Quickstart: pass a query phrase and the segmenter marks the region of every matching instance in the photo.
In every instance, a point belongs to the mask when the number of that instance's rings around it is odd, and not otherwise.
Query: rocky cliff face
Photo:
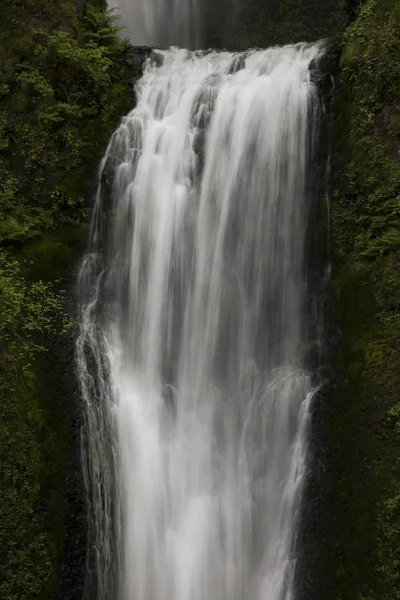
[[[252,47],[266,47],[307,41],[311,42],[325,38],[333,38],[342,34],[349,23],[354,10],[353,6],[357,1],[342,2],[334,0],[324,0],[320,3],[316,0],[220,0],[216,3],[209,0],[202,0],[202,42],[205,47],[216,47],[240,50]]]
[[[400,379],[400,134],[400,4],[395,0],[369,0],[364,2],[344,36],[333,122],[333,192],[331,200],[331,215],[335,323],[339,326],[341,335],[335,356],[337,388],[328,400],[328,446],[332,459],[332,484],[327,509],[326,529],[330,551],[326,567],[332,575],[331,581],[327,580],[326,598],[391,600],[399,597],[400,577],[398,549],[400,545],[400,464],[398,456],[400,406],[399,401]]]
[[[235,43],[240,49],[255,46],[265,47],[271,45],[312,41],[324,38],[330,38],[342,34],[349,21],[349,16],[345,2],[334,0],[241,0],[238,9],[234,32]]]

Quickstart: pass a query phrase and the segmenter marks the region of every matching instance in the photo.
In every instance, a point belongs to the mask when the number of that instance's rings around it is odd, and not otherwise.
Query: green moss
[[[29,278],[34,279],[53,280],[57,278],[62,278],[65,274],[76,262],[84,250],[88,228],[87,223],[78,223],[71,225],[63,225],[54,230],[49,230],[45,232],[39,237],[23,245],[16,254],[21,262],[27,266]]]
[[[400,5],[392,0],[371,0],[363,6],[356,22],[348,30],[341,62],[341,93],[338,104],[335,130],[342,157],[347,163],[346,168],[341,170],[342,180],[338,186],[338,195],[346,196],[334,203],[335,217],[339,223],[343,216],[353,228],[351,249],[363,256],[372,258],[400,248],[400,94]],[[352,218],[343,215],[348,208],[352,212]],[[336,229],[343,236],[343,227]],[[340,239],[336,246],[342,247]]]
[[[62,310],[62,293],[57,290],[54,284],[47,284],[39,280],[27,284],[20,264],[2,251],[0,257],[0,431],[0,479],[1,501],[0,538],[0,596],[8,600],[19,599],[47,598],[55,585],[59,552],[48,521],[54,499],[50,499],[46,486],[49,470],[62,467],[62,454],[51,455],[47,450],[57,432],[50,428],[41,394],[41,386],[36,365],[40,355],[46,350],[42,344],[46,337],[65,333],[70,325]]]
[[[334,126],[336,157],[332,219],[336,319],[343,332],[335,364],[344,381],[332,399],[329,420],[329,443],[335,462],[329,512],[332,550],[329,560],[335,571],[335,581],[328,597],[343,600],[394,600],[400,597],[400,569],[398,549],[400,545],[400,464],[398,456],[399,429],[400,351],[400,119],[400,4],[395,0],[369,0],[363,4],[356,20],[346,33],[341,62],[341,71]]]

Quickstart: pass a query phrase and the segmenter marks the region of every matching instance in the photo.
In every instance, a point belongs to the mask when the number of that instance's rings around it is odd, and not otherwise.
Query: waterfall
[[[123,34],[127,36],[134,45],[149,45],[155,47],[165,48],[174,45],[189,48],[197,48],[199,44],[199,31],[200,15],[199,0],[108,0],[108,7],[115,10],[115,14],[121,18],[119,25],[124,25]]]
[[[301,45],[235,54],[173,49],[155,52],[137,86],[137,105],[114,133],[101,166],[89,246],[79,277],[81,320],[77,344],[78,366],[85,408],[83,450],[89,506],[88,596],[101,600],[291,600],[295,597],[296,537],[299,503],[305,474],[310,407],[315,389],[304,358],[307,340],[307,298],[306,245],[310,214],[312,134],[318,111],[318,97],[310,76],[310,66],[322,51],[320,45]]]

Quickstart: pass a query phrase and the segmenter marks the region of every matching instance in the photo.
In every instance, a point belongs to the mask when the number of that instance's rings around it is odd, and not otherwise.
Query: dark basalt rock
[[[154,57],[155,60],[159,60],[160,54],[154,52],[155,48],[147,46],[134,46],[130,45],[128,48],[128,55],[130,60],[132,64],[136,70],[136,77],[140,76],[143,72],[143,67],[146,60],[151,57]]]
[[[310,65],[311,79],[316,86],[318,91],[318,94],[323,103],[329,103],[332,99],[335,87],[335,81],[339,73],[339,65],[341,49],[339,39],[333,39],[325,42],[324,47],[324,53],[318,58],[313,60]]]
[[[65,340],[57,339],[51,349],[53,377],[58,387],[58,396],[67,408],[67,434],[68,438],[67,461],[65,476],[65,498],[64,529],[65,533],[63,542],[62,561],[58,596],[59,600],[81,600],[84,595],[85,582],[87,575],[86,552],[87,521],[85,492],[81,459],[81,433],[83,425],[83,419],[81,397],[78,382],[75,374],[76,370],[75,361],[75,335],[71,335]],[[69,272],[64,279],[64,284],[67,288],[66,309],[72,317],[76,317],[76,296],[75,291],[78,265],[76,264]]]

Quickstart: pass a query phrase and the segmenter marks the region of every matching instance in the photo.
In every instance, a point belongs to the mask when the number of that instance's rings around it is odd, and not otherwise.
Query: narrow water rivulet
[[[311,145],[319,101],[310,74],[310,65],[321,51],[320,45],[300,45],[239,54],[190,52],[176,49],[156,52],[137,87],[137,107],[125,117],[112,138],[102,164],[89,248],[80,272],[81,328],[77,344],[79,373],[85,406],[83,456],[90,507],[88,596],[101,600],[294,600],[297,518],[307,459],[307,425],[314,390],[304,357],[308,339],[306,246],[311,204]]]

